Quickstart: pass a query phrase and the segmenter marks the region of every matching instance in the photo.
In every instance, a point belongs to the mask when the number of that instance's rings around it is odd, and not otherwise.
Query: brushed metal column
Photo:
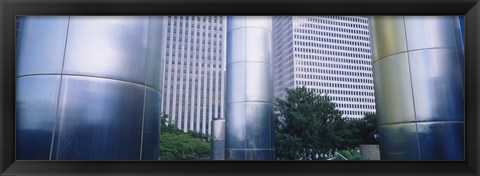
[[[273,89],[271,57],[272,17],[268,16],[231,16],[227,18],[227,51],[226,108],[226,154],[225,158],[228,160],[274,160],[273,128]]]
[[[225,158],[225,119],[223,118],[214,118],[211,123],[212,129],[211,136],[212,134],[212,160],[224,160]]]
[[[163,64],[161,54],[163,46],[163,17],[113,16],[30,16],[22,18],[17,47],[16,130],[17,152],[16,159],[21,160],[158,160],[160,124],[159,126]]]
[[[457,17],[449,16],[425,16],[421,17],[413,16],[377,16],[371,18],[371,31],[374,56],[374,81],[380,141],[381,160],[464,160],[464,155],[464,62],[464,51],[460,25]]]

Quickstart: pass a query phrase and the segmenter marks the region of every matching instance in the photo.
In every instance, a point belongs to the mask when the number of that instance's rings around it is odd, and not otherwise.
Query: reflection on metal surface
[[[457,50],[419,50],[415,51],[409,52],[411,74],[416,76],[412,76],[413,95],[415,103],[416,121],[464,121],[464,107],[461,72],[458,67],[458,61],[464,58],[457,58]],[[455,65],[454,69],[450,68]]]
[[[162,17],[28,17],[25,24],[20,28],[18,57],[17,88],[17,159],[22,160],[42,159],[65,160],[154,160],[158,159],[160,105],[161,101],[161,80],[162,60],[160,54],[163,43],[161,33],[163,26]],[[46,39],[53,44],[44,45]],[[64,68],[62,73],[62,63],[64,63]],[[26,74],[37,74],[24,76]]]
[[[60,80],[60,76],[44,75],[46,76],[30,76],[22,77],[17,79],[16,101],[16,131],[17,140],[16,149],[16,154],[17,160],[35,160],[39,159],[44,160],[48,160],[50,156],[51,141],[55,122],[55,118]],[[34,149],[30,148],[34,145]]]
[[[417,16],[405,16],[405,25],[408,49],[409,51],[421,49],[434,48],[449,48],[456,49],[456,44],[454,32],[453,23],[455,17],[449,16],[437,16],[433,17]],[[459,32],[457,37],[461,36]]]
[[[255,102],[266,102],[268,103],[273,102],[273,95],[271,91],[273,90],[272,74],[272,67],[270,64],[266,64],[261,62],[246,62],[246,74],[245,72],[246,80],[245,91],[246,91],[245,95],[245,99],[240,101]]]
[[[464,160],[464,150],[463,148],[464,144],[464,125],[463,121],[461,122],[427,122],[417,123],[419,143],[420,147],[420,151],[422,160]]]
[[[226,75],[226,86],[227,86],[226,90],[231,90],[228,88],[237,88],[233,91],[226,91],[226,96],[227,110],[230,103],[244,102],[246,98],[246,73],[245,62],[238,62],[240,63],[231,64],[227,64]],[[229,60],[227,56],[227,63],[228,61]],[[237,74],[239,73],[245,73],[243,74]],[[228,114],[228,110],[227,111]]]
[[[464,54],[462,41],[458,24],[458,18],[449,16],[421,17],[408,16],[410,17],[372,17],[372,25],[371,30],[374,49],[374,79],[380,140],[381,158],[385,160],[464,160],[464,96],[463,91],[464,69]]]
[[[246,128],[247,124],[245,122],[245,111],[246,103],[241,102],[243,103],[227,103],[226,122],[225,121],[226,133],[225,131],[226,138],[225,136],[226,144],[226,150],[231,149],[243,149],[247,147],[245,147],[246,135]],[[228,155],[225,159],[229,159]],[[233,117],[237,117],[238,118],[233,118]]]
[[[161,103],[161,99],[162,95],[161,92],[155,90],[151,88],[147,87],[145,96],[143,128],[142,145],[142,160],[157,160],[159,155],[159,150],[160,128],[160,119],[159,119],[161,111],[160,112]]]
[[[377,61],[373,66],[375,86],[375,97],[377,114],[380,118],[378,120],[378,125],[405,122],[410,122],[415,120],[414,115],[414,110],[412,93],[408,62],[406,59],[406,53],[401,53],[399,54],[390,56]],[[395,94],[390,93],[395,91]]]
[[[22,22],[20,22],[17,46],[17,56],[16,75],[18,76],[30,74],[34,74],[57,73],[61,72],[65,46],[69,16],[27,16],[25,17],[21,17]]]
[[[273,119],[271,111],[273,111],[271,103],[251,102],[251,103],[246,104],[245,124],[249,124],[246,127],[246,136],[249,136],[246,139],[246,148],[253,149],[269,149],[271,146],[271,142],[274,138],[267,138],[264,136],[273,136],[271,129],[273,128],[273,121],[270,119]]]
[[[227,90],[226,100],[227,104],[225,124],[226,128],[225,135],[225,159],[230,160],[272,160],[274,157],[273,153],[274,149],[272,127],[273,121],[273,94],[271,66],[271,37],[272,21],[271,17],[253,17],[235,16],[233,17],[228,17],[227,32]]]
[[[401,123],[399,124],[383,125],[379,125],[380,148],[381,158],[383,160],[419,160],[418,141],[417,136],[416,127],[415,123]]]
[[[143,86],[126,82],[97,78],[70,76],[63,76],[58,112],[60,123],[57,124],[56,131],[58,135],[55,139],[56,147],[54,147],[54,158],[66,160],[104,160],[111,159],[116,160],[123,159],[132,160],[139,159],[142,125],[143,98],[145,89]]]
[[[245,35],[246,45],[245,52],[246,58],[244,58],[246,62],[262,62],[269,65],[271,64],[272,45],[271,44],[272,36],[271,32],[271,28],[268,30],[264,28],[250,27],[252,28],[246,27],[245,30]],[[251,41],[255,41],[255,45],[251,44],[249,44],[253,42]]]
[[[231,29],[230,32],[227,32],[227,47],[230,48],[236,48],[233,50],[228,50],[227,55],[227,65],[234,63],[240,62],[244,62],[246,55],[245,50],[246,52],[246,46],[245,42],[246,42],[245,38],[246,32],[245,28],[239,28],[237,29]],[[234,23],[235,21],[230,20],[226,23],[231,24],[229,23]]]
[[[148,26],[149,22],[149,17],[123,17],[119,16],[113,17],[83,16],[71,17],[69,26],[65,59],[64,74],[75,74],[88,75],[118,79],[139,83],[145,82],[145,75],[148,39],[149,30]]]
[[[398,53],[403,52],[407,50],[406,44],[405,29],[403,17],[399,16],[376,16],[372,18],[375,20],[370,20],[371,27],[370,28],[371,32],[370,32],[372,40],[371,40],[373,51],[374,58],[373,59],[374,63],[378,58],[383,58],[392,54],[393,53]]]
[[[152,16],[150,22],[150,27],[148,35],[147,56],[146,64],[147,63],[146,85],[153,88],[157,90],[162,90],[162,82],[164,71],[164,63],[162,57],[164,52],[164,46],[166,42],[163,42],[165,36],[164,27],[164,17],[158,16]]]
[[[212,160],[224,160],[225,158],[225,119],[223,118],[216,118],[212,120],[212,140]]]

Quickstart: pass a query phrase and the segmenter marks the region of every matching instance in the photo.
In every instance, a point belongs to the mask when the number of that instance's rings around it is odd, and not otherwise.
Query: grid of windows
[[[281,71],[277,71],[274,75],[273,81],[274,91],[279,93],[282,97],[284,88],[292,88],[296,85],[294,81],[295,74],[294,73],[294,60],[290,58],[294,56],[293,48],[294,49],[292,25],[292,17],[284,17],[273,17],[273,21],[272,28],[273,26],[272,37],[273,49],[274,53],[273,68],[276,70],[283,70]]]
[[[223,117],[224,107],[224,88],[225,82],[224,63],[225,27],[224,25],[225,17],[219,16],[168,16],[166,22],[166,39],[165,66],[163,98],[163,103],[162,108],[164,113],[169,114],[170,120],[177,124],[179,128],[185,131],[193,130],[207,134],[210,134],[210,123],[213,118]]]
[[[362,16],[300,16],[286,17],[273,17],[273,26],[274,80],[274,92],[276,97],[284,97],[284,88],[293,88],[299,86],[304,86],[309,90],[319,93],[325,93],[330,96],[338,109],[344,113],[343,117],[356,118],[361,118],[365,112],[375,112],[375,105],[371,57],[371,52],[368,17]]]

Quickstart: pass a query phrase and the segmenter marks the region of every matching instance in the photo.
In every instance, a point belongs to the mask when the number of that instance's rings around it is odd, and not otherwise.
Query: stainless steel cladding
[[[464,53],[463,42],[458,17],[446,16],[430,16],[426,17],[408,16],[373,16],[371,22],[371,28],[374,56],[374,81],[380,140],[381,160],[464,160],[464,155],[464,65]]]
[[[212,160],[224,160],[225,158],[225,119],[223,118],[216,118],[212,120],[212,133],[211,131],[212,139]]]
[[[226,127],[225,136],[226,144],[225,158],[228,160],[274,160],[273,125],[273,92],[272,69],[271,59],[272,55],[272,18],[268,16],[230,16],[227,20],[227,60],[226,115]]]
[[[58,17],[30,16],[21,18],[19,29],[17,52],[16,131],[17,151],[16,156],[18,160],[154,160],[158,159],[159,143],[159,123],[161,98],[162,50],[163,17],[132,17],[84,16]]]

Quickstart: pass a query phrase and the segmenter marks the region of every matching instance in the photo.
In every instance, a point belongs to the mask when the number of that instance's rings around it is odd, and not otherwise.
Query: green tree
[[[210,140],[210,139],[209,135],[199,132],[195,131],[189,131],[186,133],[194,138],[198,139],[204,142],[209,142]]]
[[[343,150],[348,148],[347,139],[348,135],[345,130],[347,126],[346,122],[341,118],[342,114],[335,106],[327,95],[320,95],[314,92],[308,90],[304,87],[298,87],[294,89],[286,89],[286,94],[285,99],[276,98],[275,103],[275,136],[276,158],[282,160],[297,160],[312,159],[317,154],[324,158],[333,156],[337,150]]]
[[[178,134],[172,133],[164,133],[160,135],[160,152],[162,160],[205,160],[210,158],[210,143],[204,142],[198,139],[196,139],[189,135],[185,133]]]
[[[363,120],[364,121],[363,126],[360,127],[360,132],[362,139],[362,143],[360,144],[378,144],[379,142],[378,137],[378,133],[377,118],[375,113],[365,113]]]
[[[210,145],[208,135],[194,131],[184,132],[177,127],[173,122],[168,120],[169,119],[167,114],[162,114],[160,120],[161,124],[160,141],[160,160],[205,160],[210,158]]]
[[[359,147],[359,143],[360,145],[362,142],[362,138],[360,134],[361,128],[363,125],[363,120],[352,119],[350,120],[345,120],[345,125],[346,127],[344,132],[345,144],[347,147],[347,149],[354,149]]]
[[[347,134],[346,138],[348,139],[347,144],[351,150],[352,149],[357,147],[361,144],[378,144],[378,131],[376,114],[374,113],[365,113],[363,118],[361,119],[347,120],[347,129],[346,134]]]
[[[160,118],[160,122],[161,126],[160,131],[161,135],[163,133],[169,133],[178,134],[185,133],[177,127],[173,122],[169,121],[169,117],[168,114],[162,114]]]

